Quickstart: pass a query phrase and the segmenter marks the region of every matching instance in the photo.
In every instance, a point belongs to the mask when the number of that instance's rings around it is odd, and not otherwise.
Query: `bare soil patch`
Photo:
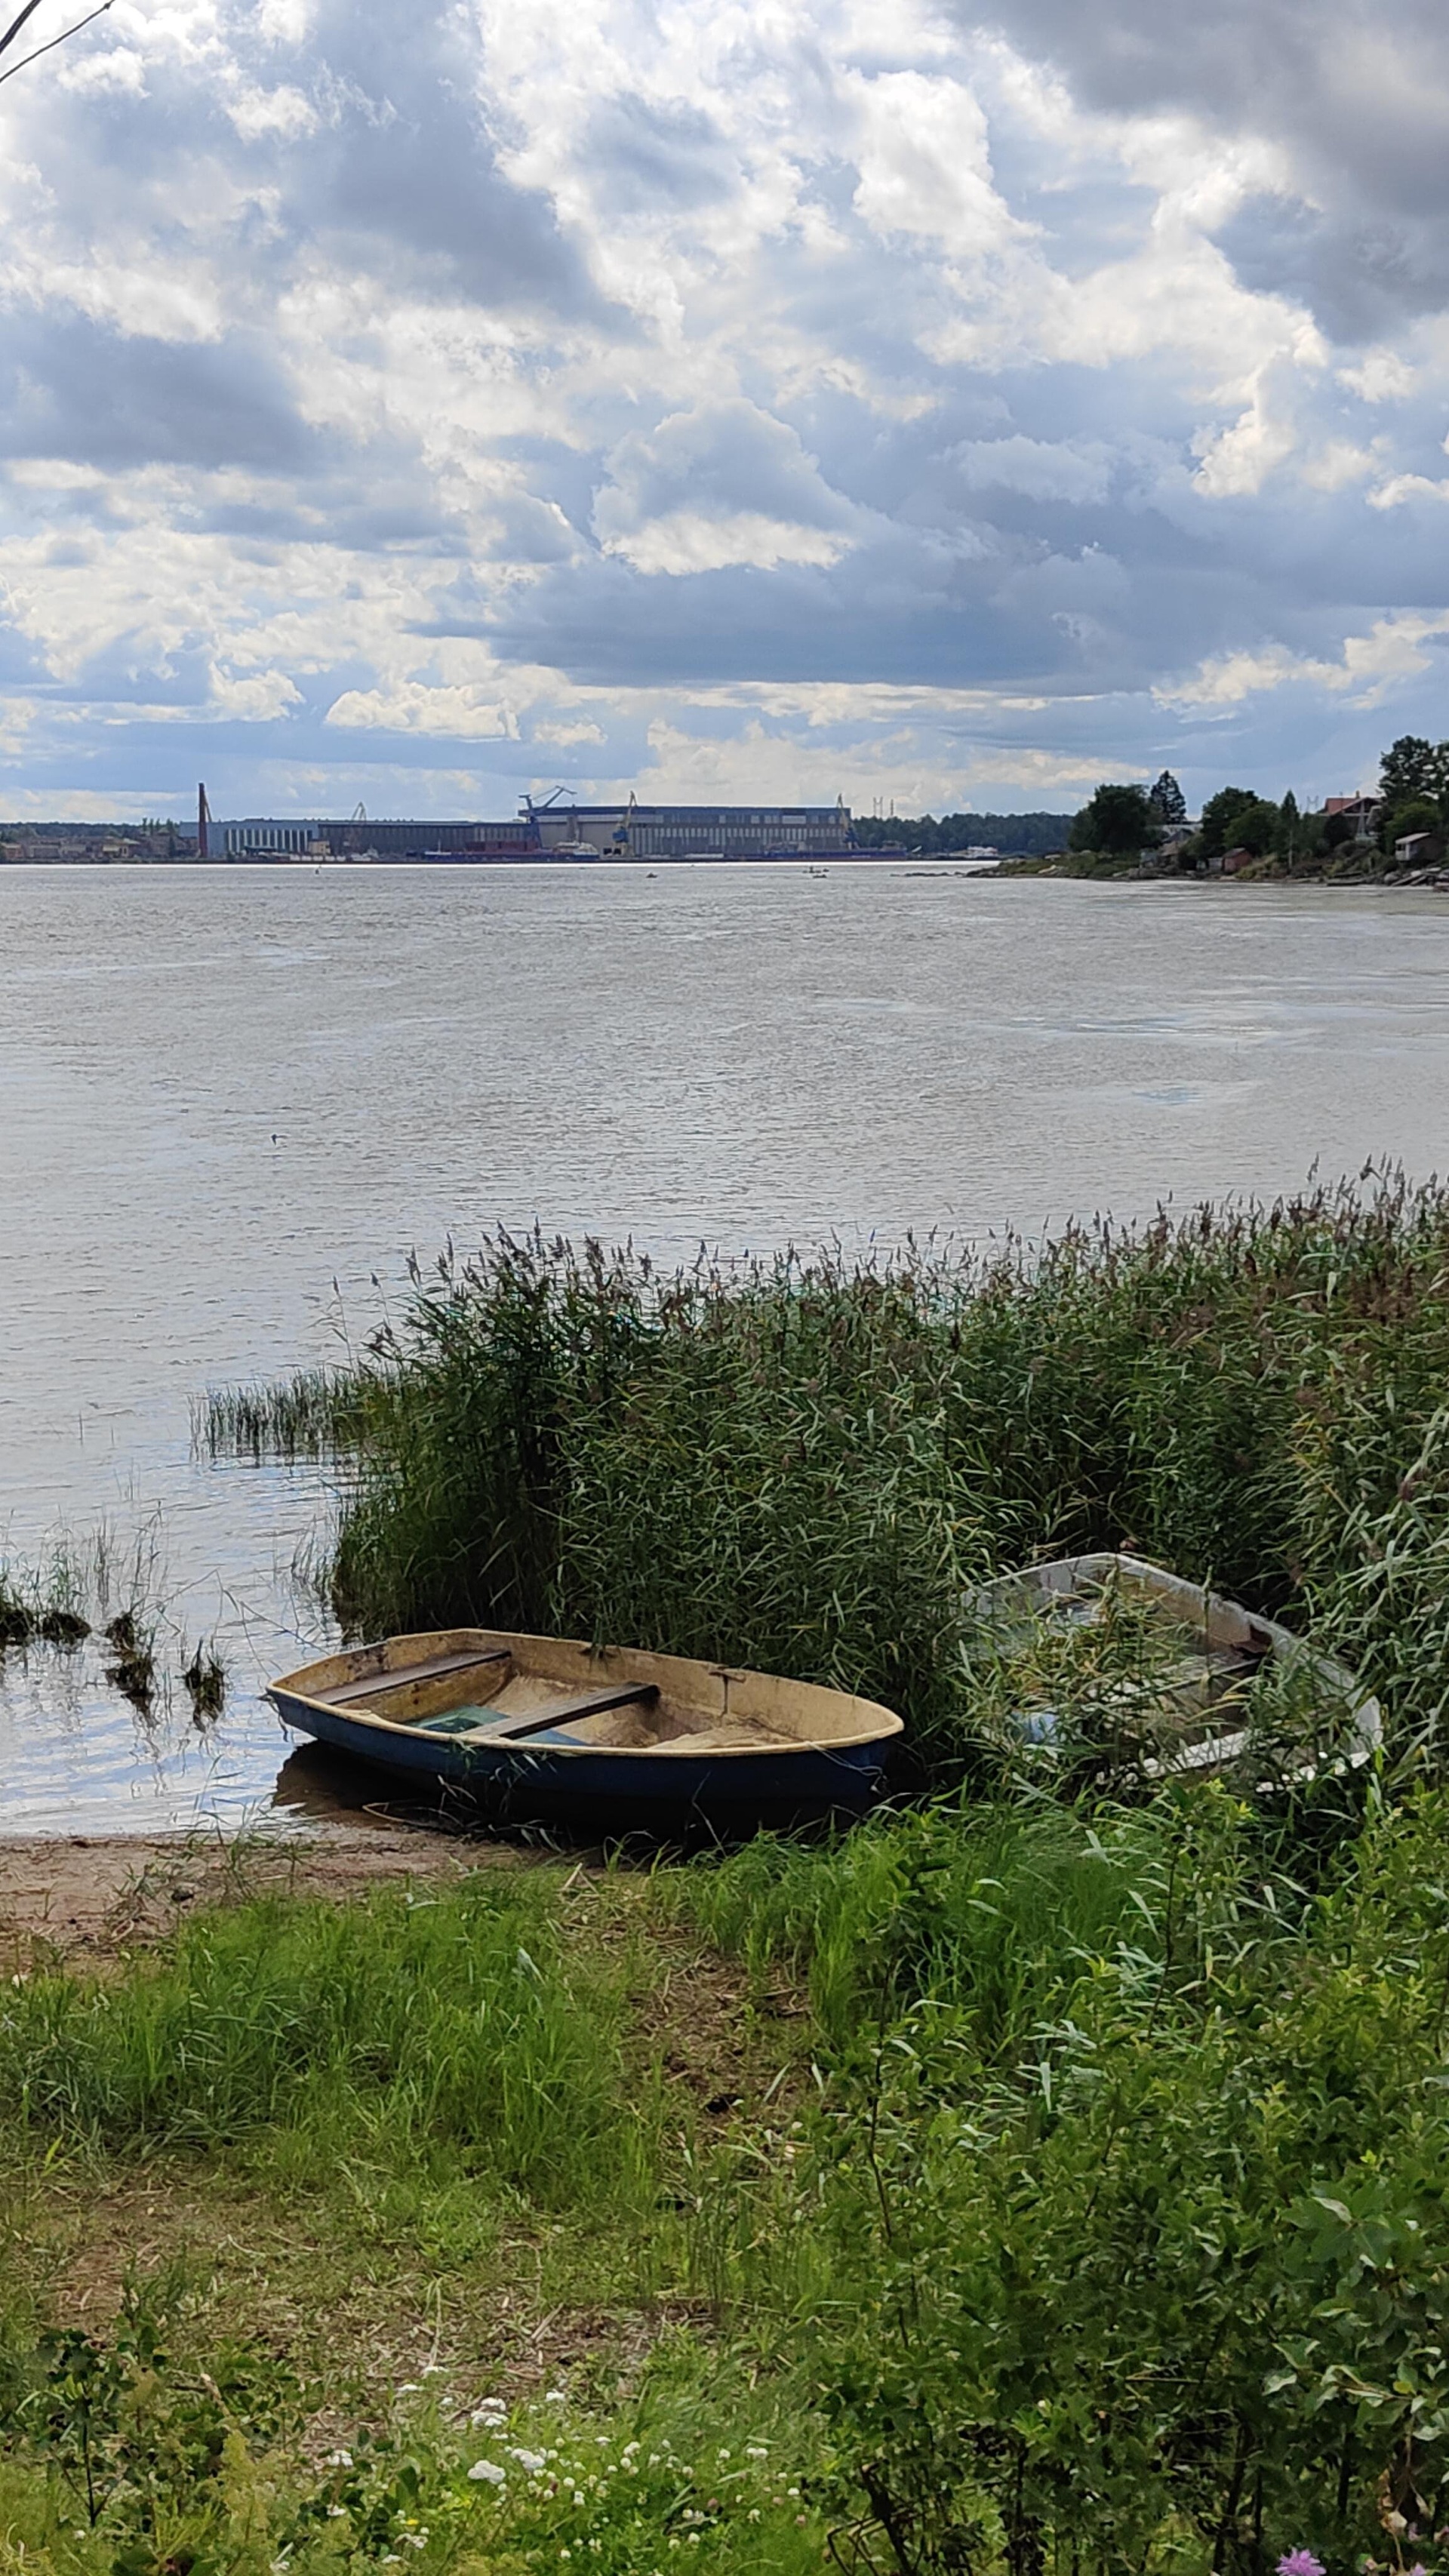
[[[0,1963],[12,1972],[29,1966],[38,1950],[86,1954],[97,1960],[165,1936],[189,1908],[208,1908],[271,1893],[344,1899],[371,1887],[530,1864],[532,1853],[415,1829],[350,1832],[338,1827],[303,1838],[225,1840],[217,1836],[31,1838],[0,1842]]]

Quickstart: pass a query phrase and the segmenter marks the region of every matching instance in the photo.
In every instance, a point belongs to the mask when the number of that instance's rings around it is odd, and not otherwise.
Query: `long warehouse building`
[[[521,816],[508,822],[251,817],[229,822],[204,818],[208,856],[233,861],[296,861],[355,858],[458,861],[633,859],[740,860],[850,854],[854,847],[849,809],[841,802],[829,807],[645,806],[632,799],[604,807],[524,801]]]

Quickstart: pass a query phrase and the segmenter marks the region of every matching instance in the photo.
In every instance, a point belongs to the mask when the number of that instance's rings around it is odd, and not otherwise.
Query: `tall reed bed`
[[[901,1707],[920,1751],[950,1776],[980,1765],[962,1637],[962,1595],[978,1576],[1049,1553],[1128,1543],[1262,1607],[1340,1635],[1391,1694],[1398,1746],[1439,1761],[1449,1680],[1449,1411],[1449,1192],[1389,1172],[1268,1206],[1227,1206],[1122,1232],[1105,1223],[976,1258],[916,1247],[882,1262],[781,1259],[657,1276],[643,1256],[498,1236],[477,1258],[414,1272],[410,1303],[324,1407],[344,1455],[332,1594],[345,1623],[369,1631],[463,1620],[570,1631],[757,1664],[861,1689]],[[236,1440],[251,1455],[266,1413],[253,1404]],[[228,1446],[226,1416],[213,1412],[213,1447]]]

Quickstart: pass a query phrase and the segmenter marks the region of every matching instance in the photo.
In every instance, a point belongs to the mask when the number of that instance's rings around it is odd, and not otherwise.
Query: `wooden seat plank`
[[[441,1678],[470,1669],[510,1661],[510,1649],[457,1651],[408,1666],[379,1671],[362,1679],[320,1690],[313,1696],[329,1705],[341,1705],[378,1696],[408,1685]]]
[[[519,1741],[594,1714],[632,1704],[657,1701],[659,1688],[652,1684],[624,1685],[573,1695],[541,1711],[535,1711],[524,1717],[503,1717],[491,1725],[473,1730],[468,1740],[475,1742],[498,1742]]]

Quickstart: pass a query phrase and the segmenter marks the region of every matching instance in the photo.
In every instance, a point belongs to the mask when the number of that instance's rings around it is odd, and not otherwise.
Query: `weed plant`
[[[0,2566],[18,2576],[278,2576],[414,2567],[427,2576],[457,2568],[554,2576],[571,2564],[609,2576],[661,2576],[671,2564],[725,2576],[807,2576],[820,2566],[821,2520],[783,2456],[770,2404],[739,2385],[710,2388],[696,2353],[660,2358],[635,2402],[602,2418],[586,2416],[558,2389],[527,2408],[496,2399],[459,2407],[440,2378],[385,2427],[367,2426],[317,2460],[299,2440],[307,2398],[258,2343],[199,2358],[174,2286],[128,2284],[115,2325],[106,2336],[74,2330],[44,2338],[13,2393],[13,2422],[22,2439],[0,2467]]]
[[[203,1639],[197,1643],[181,1673],[181,1679],[191,1701],[193,1716],[198,1726],[204,1726],[220,1715],[225,1705],[226,1689],[225,1666],[216,1647]]]
[[[279,1384],[262,1383],[209,1391],[192,1408],[192,1440],[200,1455],[254,1463],[330,1457],[349,1444],[356,1428],[357,1382],[352,1374],[320,1369],[301,1372]]]
[[[712,2145],[640,2052],[626,2015],[660,1975],[645,1947],[611,1967],[569,1932],[556,1870],[349,1905],[252,1903],[185,1925],[159,1957],[132,1959],[106,1979],[44,1974],[6,1989],[0,2014],[0,2103],[11,2171],[168,2174],[186,2157],[269,2188],[293,2207],[341,2193],[360,2228],[371,2200],[454,2274],[481,2250],[441,2202],[583,2221],[615,2242],[635,2300],[687,2262],[714,2315],[713,2350],[666,2426],[652,2378],[628,2428],[474,2403],[474,2424],[376,2410],[318,2475],[283,2457],[292,2397],[253,2360],[137,2324],[63,2326],[11,2355],[5,2512],[59,2576],[165,2576],[166,2569],[465,2564],[498,2572],[599,2563],[623,2576],[666,2576],[667,2564],[915,2576],[1043,2576],[1046,2569],[1263,2576],[1291,2549],[1310,2549],[1332,2576],[1369,2567],[1444,2575],[1449,2506],[1449,1888],[1449,1791],[1421,1791],[1320,1843],[1217,1782],[1195,1782],[1130,1811],[945,1800],[877,1818],[834,1846],[763,1839],[712,1863],[660,1869],[631,1899],[637,1924],[660,1921],[675,1974],[682,1924],[737,1960],[781,2075]]]
[[[1089,1825],[1061,1810],[887,1819],[831,1854],[760,1844],[675,1889],[765,1979],[782,1964],[808,1978],[823,2057],[819,2105],[768,2153],[740,2146],[731,2219],[703,2231],[718,2297],[807,2357],[848,2469],[840,2500],[901,2570],[1176,2567],[1261,2575],[1293,2547],[1309,2546],[1329,2568],[1441,2566],[1449,2487],[1449,2124],[1443,2073],[1449,2033],[1449,1948],[1441,1857],[1449,1809],[1442,1791],[1374,1821],[1314,1889],[1296,1873],[1297,1853],[1220,1784],[1198,1784],[1141,1813]],[[791,2224],[781,2223],[773,2172],[789,2153]]]

